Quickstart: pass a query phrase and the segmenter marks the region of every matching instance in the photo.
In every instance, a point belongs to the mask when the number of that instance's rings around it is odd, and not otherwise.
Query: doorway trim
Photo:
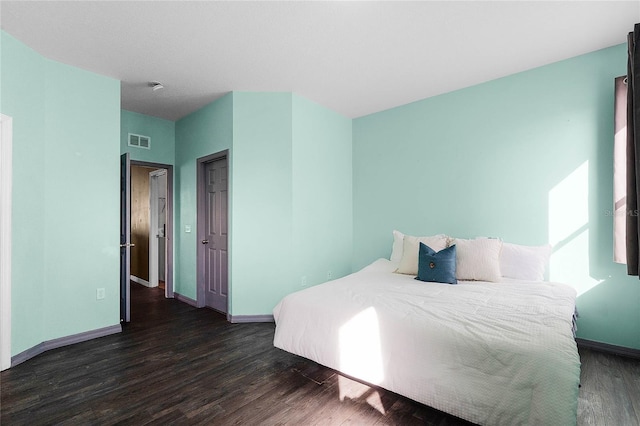
[[[230,163],[229,149],[202,157],[197,159],[197,180],[196,184],[197,192],[197,237],[196,241],[197,247],[197,253],[196,257],[197,267],[197,292],[196,307],[201,308],[205,307],[205,276],[204,271],[206,251],[204,249],[204,245],[200,244],[199,237],[204,235],[206,227],[206,209],[204,192],[206,187],[206,164],[226,157],[228,170],[230,171]],[[228,238],[228,249],[229,255],[227,259],[228,281],[228,291],[226,315],[229,322],[231,318],[231,313],[229,308],[231,299],[231,273],[230,262],[231,264],[230,238]],[[228,180],[229,184],[228,191],[229,197],[227,207],[228,211],[227,218],[230,218],[231,200],[231,173],[228,173]],[[231,234],[231,227],[227,226],[229,237]]]
[[[120,155],[120,256],[120,315],[121,323],[125,324],[130,322],[130,288],[131,276],[130,271],[131,249],[131,174],[130,153],[124,153]]]
[[[131,166],[140,166],[166,170],[167,179],[166,230],[166,265],[165,288],[165,298],[174,298],[173,272],[174,258],[173,253],[174,247],[174,235],[173,212],[174,205],[173,200],[173,166],[167,164],[147,162],[135,160],[131,160]]]
[[[150,209],[149,232],[149,278],[148,282],[150,287],[157,287],[159,282],[159,265],[160,245],[158,223],[160,215],[158,203],[159,198],[160,186],[157,181],[161,176],[165,176],[166,181],[167,169],[159,169],[149,172],[149,189]],[[166,279],[166,262],[163,262],[165,266],[164,278]],[[166,221],[166,197],[165,199],[165,223]],[[164,255],[166,256],[166,243],[164,243],[165,251]],[[166,238],[163,234],[162,238]]]
[[[12,118],[0,113],[0,234],[0,352],[0,371],[11,367],[11,288],[12,284],[11,275],[12,219],[11,214],[12,206]]]

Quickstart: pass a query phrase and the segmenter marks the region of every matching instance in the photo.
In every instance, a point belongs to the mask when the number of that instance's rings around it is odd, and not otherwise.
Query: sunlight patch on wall
[[[574,286],[580,296],[601,282],[590,276],[589,253],[589,162],[585,161],[568,176],[549,191],[549,242],[554,248],[549,267],[549,280],[561,282]]]
[[[588,161],[585,162],[549,191],[549,243],[555,246],[569,238],[577,231],[589,223],[588,210]]]
[[[563,283],[570,285],[576,289],[578,296],[585,293],[602,282],[589,276],[589,230],[586,229],[574,237],[565,245],[558,250],[553,252],[550,262],[550,280]]]

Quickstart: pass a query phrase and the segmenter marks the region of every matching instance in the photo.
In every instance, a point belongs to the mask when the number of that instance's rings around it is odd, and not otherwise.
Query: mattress
[[[379,259],[357,273],[288,295],[273,310],[276,327],[274,339],[275,346],[371,384],[379,386],[435,408],[478,424],[493,425],[537,424],[546,425],[571,425],[576,423],[580,362],[572,330],[576,291],[571,287],[562,283],[510,281],[497,283],[460,281],[457,285],[421,282],[410,276],[392,273],[396,266],[386,259]]]

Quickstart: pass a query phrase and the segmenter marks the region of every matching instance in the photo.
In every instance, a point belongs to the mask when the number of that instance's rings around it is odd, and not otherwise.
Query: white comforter
[[[462,281],[455,285],[415,281],[413,277],[391,273],[395,267],[388,260],[380,259],[362,270],[349,276],[288,295],[273,310],[276,326],[274,346],[376,385],[475,423],[486,425],[571,425],[576,423],[580,362],[572,332],[572,322],[576,292],[565,284],[541,282],[530,283],[520,282],[487,283]]]

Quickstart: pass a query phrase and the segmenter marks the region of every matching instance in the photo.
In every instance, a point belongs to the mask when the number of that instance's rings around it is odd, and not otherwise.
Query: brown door
[[[227,157],[222,157],[203,164],[204,170],[204,195],[204,233],[201,237],[201,243],[204,250],[203,271],[205,305],[221,312],[227,313],[228,281],[227,241],[228,237],[227,203],[228,199],[228,172]]]

